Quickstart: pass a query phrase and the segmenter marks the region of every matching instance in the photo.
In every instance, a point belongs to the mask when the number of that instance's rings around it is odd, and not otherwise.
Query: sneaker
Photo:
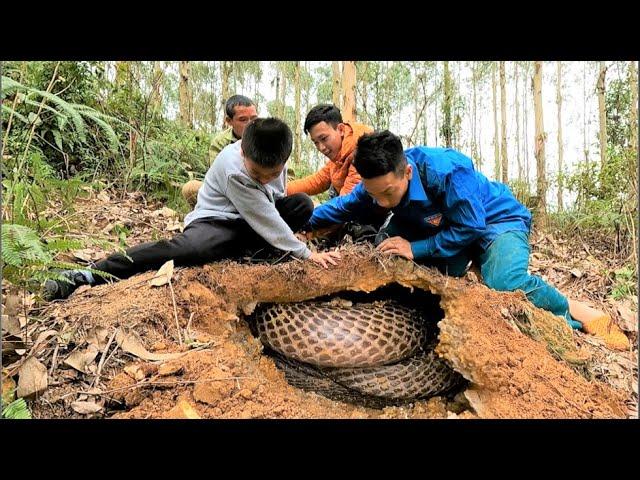
[[[86,273],[80,270],[66,270],[59,273],[62,276],[70,280],[70,283],[62,280],[46,280],[44,287],[44,298],[48,301],[67,298],[72,293],[81,285],[91,285],[92,283],[87,277]]]

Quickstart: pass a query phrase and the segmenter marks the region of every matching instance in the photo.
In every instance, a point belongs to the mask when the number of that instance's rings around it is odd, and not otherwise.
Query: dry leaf
[[[581,278],[583,275],[582,271],[578,269],[571,269],[570,272],[573,276],[577,278]]]
[[[86,339],[87,342],[97,347],[101,351],[105,348],[108,342],[109,333],[107,328],[101,326],[97,326],[92,328],[87,332]]]
[[[616,302],[616,308],[620,316],[621,320],[620,325],[623,330],[629,332],[638,332],[638,321],[637,314],[635,313],[625,305]]]
[[[110,197],[106,192],[102,192],[97,195],[97,199],[98,199],[104,202],[110,202]]]
[[[2,329],[13,335],[18,335],[20,332],[20,323],[17,317],[20,304],[20,297],[11,289],[5,298],[5,308],[3,309],[2,322]]]
[[[33,354],[37,354],[43,346],[46,346],[48,339],[57,335],[59,333],[55,330],[46,330],[39,335],[36,340],[32,348]]]
[[[144,346],[140,342],[133,334],[129,334],[119,331],[116,335],[116,340],[119,346],[125,351],[134,355],[135,356],[144,360],[153,361],[171,360],[185,355],[185,353],[167,353],[163,354],[157,353],[152,353],[146,350]]]
[[[48,386],[47,368],[35,358],[31,357],[20,367],[17,394],[18,397],[30,397],[42,393]]]
[[[116,224],[112,222],[110,222],[101,230],[103,234],[109,234]]]
[[[150,215],[154,217],[162,216],[167,218],[178,217],[179,215],[176,211],[171,209],[167,207],[163,207],[163,208],[153,211]]]
[[[15,336],[20,336],[21,330],[19,321],[16,315],[11,316],[3,314],[1,317],[2,331]]]
[[[93,344],[89,344],[89,346],[84,350],[79,351],[77,350],[70,354],[68,358],[63,362],[66,364],[83,373],[88,373],[87,366],[90,365],[94,361],[99,352],[98,347]]]
[[[174,222],[171,222],[167,223],[166,228],[167,231],[182,231],[182,223],[178,221]]]
[[[91,262],[93,259],[95,255],[95,251],[92,249],[79,249],[81,250],[76,250],[71,253],[77,258],[86,262]]]
[[[71,403],[71,408],[78,413],[83,414],[90,414],[99,412],[103,407],[95,402],[85,401],[78,401]]]
[[[167,284],[172,277],[174,265],[174,260],[169,260],[160,268],[156,274],[149,282],[151,286],[161,286]]]

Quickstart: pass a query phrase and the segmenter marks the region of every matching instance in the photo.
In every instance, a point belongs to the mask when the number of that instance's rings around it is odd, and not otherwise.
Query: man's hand
[[[295,232],[296,239],[297,238],[301,241],[306,243],[309,240],[311,240],[312,236],[311,232],[307,233],[308,232],[297,232],[296,234]]]
[[[314,262],[321,265],[325,268],[328,268],[328,263],[335,265],[338,265],[334,259],[339,259],[342,257],[338,251],[329,251],[327,252],[313,252],[309,259]]]
[[[376,249],[384,253],[399,255],[413,261],[413,255],[411,247],[410,242],[399,236],[388,238],[379,244]]]

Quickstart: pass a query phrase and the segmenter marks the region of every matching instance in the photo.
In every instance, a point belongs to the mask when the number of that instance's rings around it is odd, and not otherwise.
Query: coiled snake
[[[404,403],[447,393],[461,385],[464,379],[434,352],[436,341],[436,325],[428,325],[417,311],[390,300],[355,304],[340,299],[329,302],[309,302],[272,305],[260,308],[255,315],[255,331],[279,367],[283,369],[289,383],[302,389],[314,391],[330,398],[378,408],[387,405]]]

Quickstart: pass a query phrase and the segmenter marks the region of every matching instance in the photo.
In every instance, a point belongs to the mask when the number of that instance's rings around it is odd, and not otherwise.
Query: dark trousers
[[[171,239],[145,243],[126,250],[126,254],[130,259],[121,254],[114,254],[96,263],[94,268],[112,274],[120,279],[124,279],[145,271],[157,269],[170,260],[174,260],[175,266],[188,266],[201,265],[212,261],[239,256],[248,248],[256,250],[270,245],[254,231],[244,219],[228,220],[209,218],[204,218],[192,221],[182,232]],[[279,199],[275,203],[276,208],[285,222],[295,232],[308,222],[313,212],[313,203],[310,197],[303,193],[299,193]],[[102,277],[94,275],[96,283],[106,283]]]

